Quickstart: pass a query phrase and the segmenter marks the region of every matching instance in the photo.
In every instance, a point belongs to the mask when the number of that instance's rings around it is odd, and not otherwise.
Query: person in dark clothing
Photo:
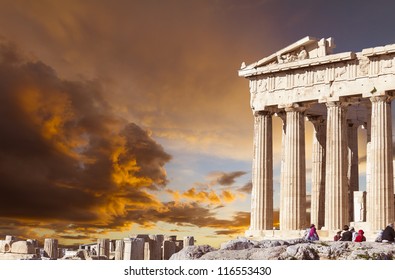
[[[343,228],[342,236],[341,237],[340,241],[352,241],[352,232],[349,231],[349,228],[346,224]]]
[[[339,241],[341,239],[341,235],[342,231],[338,231],[334,237],[334,241]]]
[[[382,242],[394,242],[395,234],[394,225],[391,223],[385,228],[382,234]]]

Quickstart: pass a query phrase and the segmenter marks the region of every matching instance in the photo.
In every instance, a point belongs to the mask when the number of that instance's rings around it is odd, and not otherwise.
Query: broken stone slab
[[[239,239],[229,241],[221,244],[220,249],[223,250],[239,250],[250,249],[255,247],[256,242],[249,240],[246,238],[237,238]]]
[[[94,259],[90,256],[88,251],[84,249],[78,249],[78,250],[73,253],[75,254],[69,254],[62,257],[62,260],[90,260]],[[102,257],[105,258],[104,254]],[[96,256],[95,256],[96,258],[98,257]]]
[[[190,246],[194,246],[195,241],[193,236],[186,236],[185,238],[184,236],[183,242],[183,246],[185,247]]]
[[[35,248],[33,244],[27,241],[15,241],[17,242],[13,242],[11,246],[11,253],[26,254],[35,254]]]
[[[208,253],[217,250],[212,247],[208,245],[196,245],[192,246],[189,246],[185,247],[181,250],[178,252],[173,254],[170,258],[170,260],[189,260],[198,259],[202,257],[204,255]]]
[[[0,254],[0,260],[40,260],[41,258],[35,254],[25,254],[11,253],[8,253],[4,254]]]
[[[11,251],[11,247],[10,243],[5,240],[0,240],[0,253],[10,253]]]
[[[10,235],[6,235],[5,240],[7,243],[11,244],[13,242],[17,241],[17,238],[14,236]]]
[[[256,247],[244,249],[240,249],[239,245],[246,247],[245,243],[240,243],[244,240],[239,239],[234,242],[226,242],[231,245],[238,244],[237,246],[224,246],[225,249],[204,249],[204,246],[211,247],[207,245],[185,247],[185,248],[179,252],[172,255],[171,260],[191,260],[195,259],[206,260],[296,260],[362,260],[366,259],[373,260],[391,260],[395,259],[395,245],[391,244],[372,242],[318,241],[312,242],[303,241],[299,239],[292,240],[264,241],[260,241],[256,243]],[[246,243],[249,244],[254,242]]]

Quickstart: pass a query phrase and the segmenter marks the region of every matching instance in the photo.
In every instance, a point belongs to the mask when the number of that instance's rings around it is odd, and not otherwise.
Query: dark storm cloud
[[[137,163],[140,168],[141,169],[135,173],[140,176],[146,176],[152,179],[156,185],[164,186],[167,182],[166,177],[166,173],[163,167],[171,158],[164,150],[162,146],[158,145],[147,133],[147,132],[135,124],[127,124],[122,133],[122,134],[127,140],[126,145],[129,147],[128,152],[125,156],[125,160],[133,156],[137,158]]]
[[[229,186],[235,183],[235,179],[242,176],[246,174],[246,172],[242,171],[236,171],[234,172],[226,173],[222,173],[222,174],[218,179],[218,183],[221,185],[225,186]]]
[[[133,210],[135,205],[158,205],[157,199],[145,190],[161,188],[167,181],[164,165],[172,158],[145,131],[135,124],[128,124],[123,120],[115,116],[109,104],[103,99],[103,91],[99,83],[94,81],[69,81],[60,79],[52,68],[39,61],[26,58],[12,43],[0,42],[0,129],[2,133],[0,140],[0,182],[2,195],[0,197],[0,218],[10,219],[17,228],[22,220],[33,226],[45,228],[49,222],[55,231],[64,228],[64,224],[73,223],[75,227],[94,228],[98,225],[104,229],[113,229],[124,225],[114,223],[116,217]]]
[[[251,181],[249,182],[243,186],[237,189],[237,191],[243,192],[249,194],[251,194],[252,188],[252,183]]]

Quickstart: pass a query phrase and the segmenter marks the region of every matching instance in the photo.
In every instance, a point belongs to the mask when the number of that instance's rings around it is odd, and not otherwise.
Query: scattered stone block
[[[163,260],[169,260],[172,255],[176,253],[176,243],[174,241],[166,240],[163,243]]]
[[[190,246],[194,246],[195,241],[193,236],[186,236],[185,238],[184,236],[183,245],[185,247]]]
[[[98,255],[101,256],[106,256],[108,260],[109,259],[110,251],[110,244],[109,239],[98,239],[97,241]]]
[[[0,240],[0,253],[10,253],[11,251],[11,246],[9,242],[5,240]]]
[[[143,238],[124,238],[124,255],[123,259],[126,260],[144,260],[144,243],[145,243]]]
[[[46,238],[44,241],[44,257],[45,257],[56,260],[58,258],[57,253],[58,255],[58,240],[56,239]]]
[[[13,242],[11,246],[11,253],[26,254],[35,254],[35,247],[30,242],[24,241],[15,241],[17,242]]]

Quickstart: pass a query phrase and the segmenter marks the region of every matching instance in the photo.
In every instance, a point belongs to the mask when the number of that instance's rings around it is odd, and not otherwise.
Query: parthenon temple
[[[364,223],[364,229],[373,232],[381,229],[394,220],[394,200],[391,107],[391,101],[395,95],[395,44],[364,49],[360,52],[351,52],[334,53],[335,46],[333,39],[306,37],[275,53],[249,65],[242,64],[239,76],[249,79],[250,103],[254,118],[254,146],[252,176],[251,213],[250,227],[245,235],[254,237],[265,236],[268,230],[273,230],[273,137],[272,118],[277,117],[282,119],[280,205],[280,231],[295,231],[304,229],[312,223],[322,230],[334,231],[357,220]],[[366,218],[355,217],[354,208],[354,195],[359,193],[358,140],[357,130],[360,126],[366,129]],[[306,217],[306,166],[305,143],[305,119],[313,124],[314,131],[312,141],[311,210],[310,222]]]

